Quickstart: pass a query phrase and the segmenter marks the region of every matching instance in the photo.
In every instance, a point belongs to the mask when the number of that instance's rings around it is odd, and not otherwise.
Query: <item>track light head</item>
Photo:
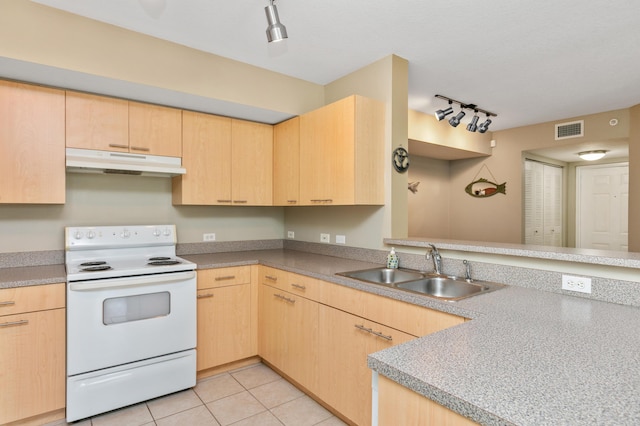
[[[282,24],[280,22],[276,6],[274,4],[274,0],[270,0],[270,4],[266,7],[265,6],[265,11],[268,23],[268,26],[266,31],[268,42],[276,42],[281,41],[288,38],[286,27]]]
[[[464,111],[461,110],[457,115],[449,120],[449,124],[453,127],[457,127],[460,123],[460,120],[466,115]]]
[[[489,126],[492,122],[493,121],[489,118],[487,118],[486,121],[485,121],[479,125],[478,130],[479,133],[485,133],[488,129]]]
[[[450,114],[453,113],[453,108],[451,107],[449,107],[444,110],[439,110],[435,112],[435,117],[436,117],[438,121],[440,121]]]
[[[477,123],[479,119],[478,115],[476,114],[475,114],[471,121],[467,126],[467,131],[471,132],[475,132],[477,129]]]

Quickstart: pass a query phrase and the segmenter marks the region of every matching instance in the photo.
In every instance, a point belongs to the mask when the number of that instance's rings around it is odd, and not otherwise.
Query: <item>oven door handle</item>
[[[90,291],[107,289],[137,287],[152,284],[168,284],[188,280],[195,278],[195,271],[182,272],[162,274],[134,277],[98,280],[83,282],[74,282],[69,284],[70,291]]]

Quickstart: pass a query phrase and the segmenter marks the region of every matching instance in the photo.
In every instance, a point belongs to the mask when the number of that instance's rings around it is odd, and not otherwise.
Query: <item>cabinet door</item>
[[[472,426],[478,424],[455,412],[384,377],[379,375],[378,388],[378,395],[379,399],[378,424],[382,426],[407,425],[433,425],[462,426]]]
[[[299,204],[299,192],[300,154],[299,150],[300,136],[300,117],[295,117],[291,119],[278,124],[274,126],[274,153],[273,157],[274,161],[273,180],[273,204],[283,206]]]
[[[354,142],[355,110],[355,99],[353,96],[300,116],[300,202],[307,205],[330,204],[354,204],[355,156]]]
[[[260,285],[260,313],[259,352],[260,356],[272,364],[301,385],[311,390],[316,389],[318,377],[318,303],[267,285]]]
[[[183,111],[183,138],[182,165],[186,168],[187,174],[173,178],[173,205],[204,205],[231,204],[231,119],[224,117],[188,111]]]
[[[64,204],[65,199],[64,91],[10,82],[0,82],[0,203]]]
[[[197,321],[198,325],[197,336],[197,370],[199,371],[246,358],[254,355],[251,350],[251,284],[246,284],[212,288],[198,291]]]
[[[234,204],[261,205],[272,205],[273,145],[273,129],[270,125],[234,119],[232,123],[232,179],[232,199]]]
[[[356,424],[361,425],[371,425],[371,371],[367,365],[367,355],[416,338],[410,335],[331,307],[319,305],[319,371],[323,373],[319,375],[318,396],[327,403]]]
[[[0,424],[2,424],[64,408],[65,400],[65,309],[54,309],[24,314],[9,315],[0,317],[0,375],[2,382],[2,391],[0,395]]]
[[[129,152],[129,126],[128,101],[119,99],[76,92],[66,91],[66,147],[124,152]]]
[[[178,109],[148,104],[133,102],[129,102],[129,152],[162,156],[182,157],[182,111]]]

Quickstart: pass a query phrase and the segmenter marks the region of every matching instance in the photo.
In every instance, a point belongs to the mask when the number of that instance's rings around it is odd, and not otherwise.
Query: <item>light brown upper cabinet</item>
[[[187,175],[173,177],[173,205],[272,205],[272,183],[273,133],[272,126],[268,125],[195,112],[183,111],[183,165],[187,170]]]
[[[36,86],[0,80],[0,203],[29,204],[65,204],[65,151],[64,106],[65,100],[64,91]]]
[[[67,91],[66,96],[66,147],[166,156],[180,157],[182,150],[181,130],[182,124],[182,111],[178,109],[77,92]]]
[[[356,204],[369,205],[384,205],[384,103],[374,100],[354,95],[300,116],[300,203],[304,205],[352,205]]]
[[[300,117],[295,117],[274,126],[274,142],[273,199],[273,205],[282,206],[299,205],[299,187],[300,159]]]

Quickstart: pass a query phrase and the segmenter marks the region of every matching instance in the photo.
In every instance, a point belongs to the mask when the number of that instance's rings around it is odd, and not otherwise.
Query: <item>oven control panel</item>
[[[175,245],[177,242],[176,229],[175,225],[135,225],[133,226],[105,226],[83,227],[65,227],[65,246],[67,250],[94,249],[120,247],[128,247]]]

